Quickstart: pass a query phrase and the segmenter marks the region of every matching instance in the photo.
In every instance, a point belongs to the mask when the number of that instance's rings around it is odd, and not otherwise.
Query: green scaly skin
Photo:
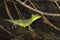
[[[25,27],[31,25],[34,21],[40,18],[41,18],[41,16],[37,14],[32,14],[32,17],[29,19],[24,20],[20,19],[14,20],[6,20],[8,21],[15,24],[25,28],[27,28]],[[30,26],[29,29],[31,29]]]

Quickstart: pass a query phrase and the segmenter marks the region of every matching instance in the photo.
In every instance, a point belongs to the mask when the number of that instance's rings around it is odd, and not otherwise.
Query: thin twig
[[[39,10],[33,8],[24,3],[19,0],[15,0],[18,2],[22,5],[31,10],[35,12],[39,13],[43,15],[52,16],[60,16],[60,14],[56,13],[58,14],[51,13],[43,12]]]
[[[54,3],[54,0],[47,0],[49,1],[53,1]],[[60,1],[60,0],[56,0],[56,2]]]
[[[1,28],[10,35],[17,38],[17,36],[7,30],[1,25],[0,24],[0,28]],[[17,39],[25,40],[24,39],[20,37],[20,38]]]
[[[9,9],[6,3],[7,0],[4,0],[5,7],[8,15],[11,20],[13,20],[13,18],[10,13]]]
[[[7,31],[1,24],[0,27],[1,28],[5,31],[12,36],[14,36],[10,33],[12,32]]]
[[[60,28],[59,28],[50,22],[47,18],[43,16],[43,19],[42,19],[44,23],[48,24],[49,25],[55,29],[59,31],[60,31]]]
[[[60,11],[60,7],[56,0],[53,0],[57,6]]]
[[[35,9],[37,9],[35,5],[30,1],[32,0],[28,0]]]
[[[24,3],[25,3],[29,0],[25,0]]]
[[[19,17],[19,18],[22,17],[24,19],[23,15],[21,13],[17,7],[14,1],[13,2],[14,6],[16,10]]]

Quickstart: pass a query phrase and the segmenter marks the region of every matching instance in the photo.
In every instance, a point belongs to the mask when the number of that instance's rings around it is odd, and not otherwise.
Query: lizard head
[[[32,21],[34,21],[42,17],[38,14],[32,14]]]

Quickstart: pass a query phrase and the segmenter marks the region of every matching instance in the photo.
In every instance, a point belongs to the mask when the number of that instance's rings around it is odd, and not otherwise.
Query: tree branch
[[[7,0],[4,0],[5,7],[8,15],[11,20],[13,20],[13,18],[10,13],[9,9],[6,3]]]
[[[57,14],[51,13],[43,12],[39,10],[33,8],[25,4],[25,3],[18,0],[15,0],[18,2],[22,5],[31,10],[40,14],[50,16],[60,16],[60,14],[59,14],[55,13]]]

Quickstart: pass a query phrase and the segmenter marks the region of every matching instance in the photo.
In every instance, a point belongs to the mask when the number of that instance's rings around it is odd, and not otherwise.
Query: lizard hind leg
[[[30,26],[29,24],[28,29],[29,31],[33,32],[34,31]]]
[[[12,25],[12,29],[16,28],[17,25],[13,23]]]
[[[31,33],[33,38],[35,38],[37,35],[37,33],[29,26],[28,25],[29,30]]]

